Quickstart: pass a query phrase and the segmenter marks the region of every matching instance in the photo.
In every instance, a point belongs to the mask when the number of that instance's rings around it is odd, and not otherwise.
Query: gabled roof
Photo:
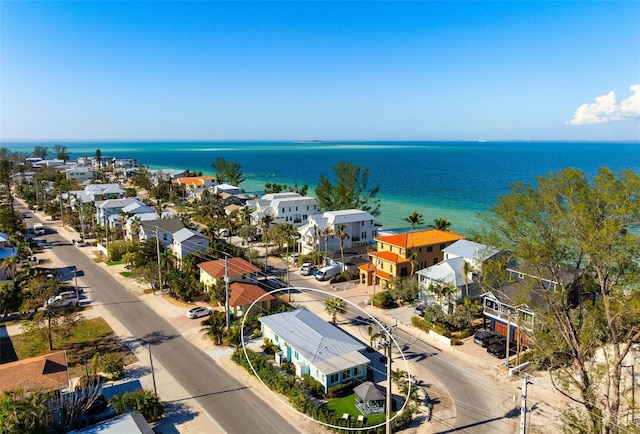
[[[0,365],[0,393],[10,390],[20,388],[26,391],[42,389],[47,390],[57,390],[65,388],[69,386],[69,380],[66,355],[65,350]]]
[[[126,213],[135,214],[154,212],[152,208],[144,204],[139,202],[135,202],[123,207],[122,211]]]
[[[123,208],[131,205],[136,204],[144,206],[140,201],[134,198],[123,198],[119,199],[109,199],[100,201],[96,201],[95,204],[96,208],[105,209],[119,208]]]
[[[173,242],[180,243],[194,237],[206,238],[204,235],[197,231],[187,228],[183,228],[174,233],[173,238]]]
[[[462,268],[465,261],[463,257],[455,257],[440,262],[425,269],[419,270],[417,273],[434,281],[442,282],[446,284],[451,284],[457,288],[465,285],[471,280],[470,275],[466,282]]]
[[[365,345],[337,327],[330,324],[306,309],[297,309],[291,311],[259,318],[261,322],[299,353],[325,375],[340,371],[356,365],[367,364],[370,360],[359,352],[367,349]]]
[[[238,282],[233,282],[229,287],[229,306],[234,307],[252,304],[259,298],[260,302],[268,300],[274,300],[275,298],[273,295],[269,294],[258,285],[254,284]]]
[[[374,217],[368,212],[356,209],[349,209],[347,210],[328,211],[322,214],[327,217],[334,225],[339,225],[339,224],[374,220]]]
[[[150,234],[156,231],[156,228],[161,233],[165,232],[174,233],[185,227],[182,221],[178,218],[170,218],[166,219],[162,218],[154,220],[147,221],[143,221],[140,226],[143,229],[145,233]]]
[[[476,260],[482,262],[490,258],[500,251],[499,249],[464,239],[462,239],[455,242],[444,249],[443,252],[452,255],[462,257],[469,260]]]
[[[464,238],[464,236],[448,231],[443,231],[435,229],[429,229],[431,230],[426,230],[383,236],[375,238],[376,241],[385,243],[404,248],[409,248],[432,245],[449,242],[457,241]]]
[[[233,257],[228,259],[228,268],[229,266],[228,275],[231,276],[235,276],[259,272],[260,269],[242,258]],[[213,278],[218,279],[225,277],[225,259],[218,259],[216,260],[208,261],[198,264],[198,267],[204,272]]]

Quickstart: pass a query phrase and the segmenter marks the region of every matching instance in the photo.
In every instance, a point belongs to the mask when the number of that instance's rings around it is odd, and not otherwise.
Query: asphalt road
[[[286,419],[273,410],[250,389],[233,379],[206,354],[188,341],[166,321],[131,293],[104,270],[91,261],[87,256],[59,235],[48,228],[48,234],[39,238],[45,238],[61,262],[70,265],[74,265],[84,273],[83,283],[91,289],[94,302],[104,304],[105,308],[121,322],[135,338],[151,344],[153,356],[228,434],[263,433],[300,433]],[[32,215],[27,225],[31,226],[38,220]],[[24,212],[27,210],[18,204],[19,211]]]
[[[513,392],[506,391],[488,376],[464,365],[461,361],[396,328],[392,332],[406,358],[424,368],[447,389],[456,406],[456,419],[442,422],[450,428],[440,432],[449,433],[469,433],[474,434],[497,433],[514,433],[519,421],[519,411],[512,399]],[[326,290],[327,286],[310,279],[302,278],[296,274],[290,274],[290,284],[302,288],[306,287]],[[346,313],[340,317],[345,317],[353,323],[363,322],[363,312],[357,310],[348,304]],[[404,369],[399,352],[395,349],[393,361],[395,368]],[[325,298],[323,294],[310,291],[308,295],[320,301]],[[360,338],[367,336],[366,325],[364,325]]]

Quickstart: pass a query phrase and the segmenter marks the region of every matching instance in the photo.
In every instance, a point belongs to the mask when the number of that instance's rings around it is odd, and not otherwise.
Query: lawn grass
[[[127,278],[131,277],[132,273],[131,271],[122,271],[124,272],[120,272],[119,274],[124,277]]]
[[[57,327],[52,326],[53,342],[53,351],[66,350],[70,377],[72,378],[81,376],[85,374],[85,361],[90,366],[94,354],[103,355],[109,353],[120,354],[124,359],[126,365],[134,362],[138,359],[124,344],[113,331],[103,318],[82,319],[76,321],[67,321]],[[33,329],[22,334],[11,337],[11,344],[19,360],[50,353],[47,333],[46,322],[43,327]]]
[[[348,413],[352,419],[356,419],[361,413],[355,405],[356,394],[354,393],[347,396],[339,398],[335,398],[323,405],[327,408],[332,411],[340,418],[344,413]],[[367,425],[376,425],[381,423],[386,420],[386,414],[374,414],[365,416]],[[393,411],[392,417],[396,414]]]
[[[116,261],[111,260],[106,262],[106,264],[109,266],[119,265],[123,264],[123,262],[122,260]]]

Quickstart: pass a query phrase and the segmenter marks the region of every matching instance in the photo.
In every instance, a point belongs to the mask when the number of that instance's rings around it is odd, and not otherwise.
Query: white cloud
[[[640,84],[634,84],[629,87],[632,93],[630,97],[616,104],[616,94],[612,91],[605,95],[597,97],[594,103],[589,104],[587,103],[583,104],[577,108],[573,117],[574,118],[565,123],[569,125],[581,125],[603,123],[631,119],[640,117]]]

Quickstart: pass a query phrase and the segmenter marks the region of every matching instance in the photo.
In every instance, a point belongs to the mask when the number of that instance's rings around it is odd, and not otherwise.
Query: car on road
[[[211,311],[209,308],[205,307],[196,307],[191,309],[187,312],[186,316],[191,319],[195,319],[203,317],[208,316],[210,315]]]
[[[480,330],[475,333],[474,338],[474,343],[484,348],[496,342],[501,338],[503,338],[503,336],[495,332],[487,330]]]
[[[86,245],[84,239],[73,239],[72,242],[75,246],[80,247],[82,247]]]
[[[491,355],[497,358],[501,359],[506,357],[507,339],[504,337],[495,342],[487,346],[487,352]],[[509,356],[516,354],[517,350],[517,345],[515,341],[509,341]]]

